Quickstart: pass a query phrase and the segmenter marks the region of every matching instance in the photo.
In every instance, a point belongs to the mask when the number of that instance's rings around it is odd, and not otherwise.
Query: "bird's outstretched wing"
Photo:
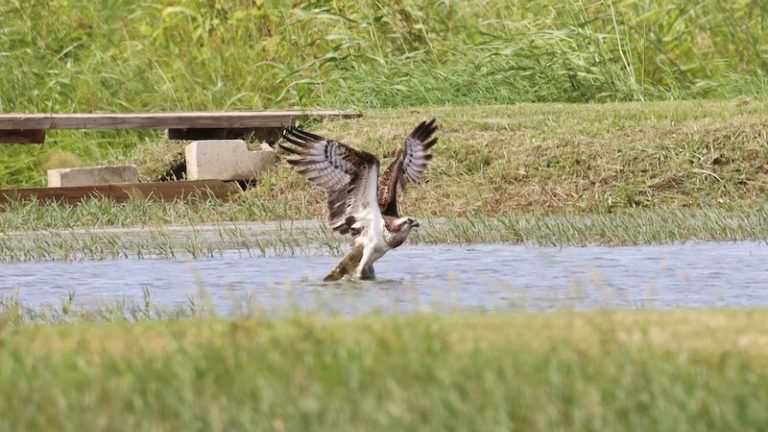
[[[397,192],[398,186],[404,189],[407,181],[414,183],[420,183],[428,162],[433,156],[427,151],[437,143],[437,138],[431,138],[437,128],[436,119],[420,123],[405,140],[404,144],[398,151],[394,161],[386,169],[380,181],[378,199],[379,206],[383,215],[399,217],[397,205]]]
[[[377,184],[379,163],[377,158],[369,153],[354,149],[342,143],[319,136],[293,127],[283,129],[282,138],[291,145],[280,144],[280,147],[293,155],[286,161],[292,165],[311,182],[325,189],[328,194],[328,222],[332,229],[342,234],[350,233],[357,234],[365,228],[374,224],[381,224],[382,215],[377,203]]]

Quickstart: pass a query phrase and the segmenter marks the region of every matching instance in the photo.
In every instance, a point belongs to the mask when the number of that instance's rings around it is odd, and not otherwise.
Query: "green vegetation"
[[[506,104],[522,102],[591,102],[748,97],[763,99],[768,95],[766,19],[768,8],[764,2],[731,2],[589,1],[583,2],[492,0],[465,2],[438,0],[409,0],[390,2],[263,0],[245,2],[234,0],[106,0],[98,2],[79,0],[9,0],[0,5],[3,24],[0,39],[0,112],[52,112],[222,110],[291,107],[363,108]],[[133,159],[132,149],[159,140],[154,133],[55,132],[45,146],[13,146],[0,152],[0,186],[41,185],[43,167],[90,163],[121,156]]]
[[[763,204],[768,188],[768,138],[765,132],[768,111],[766,103],[745,102],[676,102],[585,105],[571,104],[526,104],[507,106],[388,110],[367,112],[363,119],[325,123],[312,128],[316,132],[358,145],[387,161],[419,118],[437,117],[442,125],[425,186],[408,188],[403,207],[410,213],[422,216],[459,217],[469,214],[495,215],[512,211],[543,209],[588,212],[641,207],[701,207]],[[273,203],[295,206],[290,212],[298,217],[324,214],[324,197],[308,187],[306,180],[286,166],[264,179],[254,193],[269,206]]]
[[[768,190],[768,138],[765,133],[768,110],[767,103],[746,100],[726,102],[674,102],[595,104],[529,104],[448,108],[416,108],[366,111],[363,118],[312,125],[312,130],[373,152],[386,163],[419,118],[437,117],[442,125],[426,185],[408,188],[402,208],[420,217],[460,217],[469,214],[490,216],[534,209],[608,212],[623,208],[650,207],[706,207],[761,206]],[[306,180],[285,164],[265,178],[239,202],[182,207],[168,204],[127,211],[106,204],[76,209],[59,207],[42,209],[37,213],[25,205],[17,205],[0,215],[0,226],[10,227],[22,219],[44,226],[167,223],[202,222],[228,220],[262,220],[315,218],[324,215],[325,197],[310,186]],[[141,161],[144,178],[158,178],[167,167],[156,161],[171,160],[178,147],[157,142],[139,146],[132,157],[100,155],[98,161]],[[24,172],[35,179],[25,185],[42,183],[44,170],[31,163]],[[10,160],[19,147],[10,146],[0,149],[0,160]],[[10,187],[20,178],[1,178]]]
[[[536,315],[484,315],[341,318],[298,318],[274,321],[254,319],[227,321],[205,319],[152,322],[30,326],[14,324],[10,317],[0,323],[0,429],[17,430],[447,430],[762,430],[768,422],[766,331],[768,316],[765,310],[739,311],[642,312]]]
[[[3,17],[0,111],[45,111],[234,109],[283,106],[340,106],[379,107],[559,101],[577,102],[682,98],[766,94],[765,22],[768,6],[760,2],[736,2],[727,5],[715,0],[696,2],[608,1],[579,2],[487,0],[472,3],[436,0],[407,0],[396,2],[261,0],[246,2],[234,0],[180,0],[150,1],[16,0],[4,3],[0,10]]]
[[[408,188],[401,204],[402,211],[426,221],[411,243],[521,242],[544,245],[639,244],[700,240],[756,240],[768,238],[768,211],[763,200],[768,192],[768,137],[763,129],[768,117],[767,104],[755,101],[701,102],[586,104],[523,104],[511,106],[369,110],[364,118],[311,125],[314,131],[372,151],[386,163],[417,119],[435,116],[441,120],[440,139],[424,185]],[[181,204],[135,201],[123,204],[94,199],[78,206],[24,202],[5,204],[0,215],[0,260],[103,258],[155,256],[216,256],[226,249],[239,249],[256,256],[267,254],[341,253],[347,243],[322,226],[326,211],[325,195],[284,163],[241,197],[228,202],[201,198]],[[142,164],[144,178],[158,178],[179,147],[159,141],[137,147],[135,154]],[[232,222],[288,221],[269,235]],[[146,232],[92,232],[80,228],[147,227]],[[318,219],[310,228],[290,226],[290,220]],[[201,224],[213,224],[209,231],[193,227]],[[43,234],[29,234],[33,230],[44,230]],[[181,227],[168,230],[165,225]]]
[[[350,239],[334,234],[322,222],[295,224],[289,221],[266,225],[220,222],[204,225],[151,225],[140,228],[113,228],[95,229],[23,227],[27,214],[23,214],[17,230],[8,230],[0,235],[0,261],[63,260],[135,258],[215,258],[235,249],[243,256],[293,256],[326,254],[340,255],[348,251]],[[476,216],[470,218],[423,220],[422,225],[408,240],[409,245],[424,244],[521,243],[545,246],[623,245],[702,241],[762,240],[768,238],[768,207],[729,210],[649,209],[622,210],[610,213],[576,214],[572,213],[552,214],[537,212],[530,214],[508,214],[491,217]],[[143,203],[136,203],[126,211],[140,211],[148,208]],[[42,216],[44,207],[37,207],[33,216]]]
[[[0,3],[0,112],[52,112],[222,110],[297,107],[359,108],[364,118],[309,125],[313,131],[371,151],[387,162],[410,129],[421,119],[438,117],[440,142],[423,186],[409,188],[400,207],[425,222],[409,243],[522,242],[541,245],[636,244],[698,240],[751,240],[768,238],[768,76],[768,2],[593,0],[574,2],[521,0],[356,2],[349,0],[31,0]],[[644,430],[764,430],[768,422],[768,310],[364,317],[351,319],[311,316],[271,319],[252,309],[222,320],[203,305],[192,304],[172,310],[156,309],[147,290],[144,303],[88,308],[69,300],[37,310],[0,296],[0,430]],[[250,256],[343,252],[347,243],[318,222],[303,224],[292,221],[324,218],[325,196],[284,163],[241,197],[228,202],[202,198],[183,203],[89,201],[78,206],[21,202],[0,207],[0,261],[145,257],[211,257],[235,248]],[[183,143],[165,141],[158,131],[51,131],[46,144],[0,146],[0,187],[42,186],[46,168],[118,162],[138,162],[144,180],[157,180],[176,162]],[[267,228],[238,222],[283,221]]]

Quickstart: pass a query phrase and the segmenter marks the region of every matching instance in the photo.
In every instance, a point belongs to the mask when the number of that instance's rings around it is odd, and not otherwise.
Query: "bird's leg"
[[[355,246],[349,253],[342,258],[342,259],[324,279],[325,282],[341,280],[345,275],[353,273],[360,262],[363,252],[363,246]]]
[[[371,245],[364,248],[363,251],[362,257],[354,275],[359,278],[362,278],[364,271],[369,264],[368,263],[372,254],[374,250],[375,246]]]

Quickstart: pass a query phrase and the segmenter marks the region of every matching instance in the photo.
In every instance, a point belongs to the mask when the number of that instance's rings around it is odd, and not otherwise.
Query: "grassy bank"
[[[450,429],[473,430],[761,430],[768,421],[766,410],[766,311],[697,311],[662,313],[620,313],[382,318],[341,319],[301,318],[285,321],[246,320],[230,322],[210,320],[41,326],[0,325],[0,354],[4,373],[0,373],[0,428],[15,430],[69,429],[152,430],[207,429],[298,430],[443,430]]]
[[[765,131],[768,114],[767,103],[743,100],[723,102],[678,102],[586,104],[528,104],[493,106],[367,110],[362,119],[328,122],[311,126],[312,130],[373,152],[386,163],[418,120],[434,116],[440,121],[439,141],[424,186],[408,188],[402,207],[407,213],[421,217],[461,217],[469,215],[494,216],[537,209],[549,211],[608,212],[628,208],[728,208],[761,206],[768,189],[768,136]],[[13,205],[0,215],[0,226],[10,228],[26,223],[46,227],[79,225],[87,226],[318,218],[324,215],[325,197],[284,163],[276,171],[265,176],[243,199],[228,203],[203,202],[187,206],[170,205],[122,206],[95,204],[79,208]],[[88,156],[89,152],[75,156],[83,159],[94,158],[93,162],[139,162],[144,179],[156,178],[167,168],[159,163],[181,147],[158,140],[137,144],[130,154]],[[22,166],[19,176],[0,177],[3,186],[41,185],[49,146],[34,147],[40,153],[38,160],[18,160],[15,146],[0,147],[0,162]]]
[[[428,182],[422,187],[409,188],[402,209],[419,216],[463,216],[469,214],[495,215],[504,212],[536,209],[596,211],[624,208],[671,206],[704,207],[762,203],[768,189],[768,137],[764,126],[768,118],[768,104],[748,101],[734,102],[680,102],[585,105],[575,104],[527,104],[507,106],[371,111],[363,119],[340,122],[329,122],[313,128],[316,132],[354,143],[387,161],[419,118],[437,117],[442,127],[439,132],[440,144],[434,148],[435,156],[428,171]],[[277,173],[264,180],[254,193],[270,207],[275,203],[289,206],[291,214],[317,216],[323,213],[324,197],[306,186],[306,181],[284,165]]]
[[[512,106],[371,110],[361,119],[314,124],[311,129],[372,151],[386,163],[417,119],[435,116],[441,120],[440,141],[424,185],[408,188],[400,209],[426,222],[410,242],[416,243],[520,242],[539,245],[630,244],[664,243],[692,240],[760,240],[768,238],[765,196],[768,191],[768,138],[763,127],[768,118],[766,103],[745,100],[725,102],[676,102],[597,104],[524,104]],[[27,202],[7,204],[0,213],[0,260],[143,257],[216,256],[223,250],[237,248],[250,255],[324,253],[339,254],[346,243],[318,224],[308,229],[283,226],[267,235],[231,223],[325,218],[325,195],[284,163],[241,197],[230,202],[202,199],[181,204],[134,201],[122,205],[96,199],[79,206]],[[156,140],[135,149],[145,178],[157,177],[163,168],[158,162],[174,152],[166,143]],[[149,227],[145,232],[83,232],[80,228]],[[166,230],[163,225],[182,227],[182,231]],[[193,225],[214,224],[206,231]]]

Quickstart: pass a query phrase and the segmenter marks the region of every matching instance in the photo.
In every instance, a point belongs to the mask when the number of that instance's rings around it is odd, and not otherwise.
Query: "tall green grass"
[[[764,430],[767,423],[766,314],[765,310],[522,315],[492,315],[337,318],[298,317],[290,320],[175,320],[157,322],[62,325],[18,325],[0,316],[0,429],[9,430],[445,430],[609,430],[613,431]]]
[[[0,6],[4,24],[0,33],[0,111],[115,111],[219,109],[312,105],[378,107],[436,104],[503,103],[526,101],[598,101],[765,94],[768,69],[766,31],[767,5],[761,2],[610,0],[576,2],[495,0],[464,2],[445,0],[408,0],[392,2],[261,0],[256,1],[218,0],[147,1],[11,0]]]

